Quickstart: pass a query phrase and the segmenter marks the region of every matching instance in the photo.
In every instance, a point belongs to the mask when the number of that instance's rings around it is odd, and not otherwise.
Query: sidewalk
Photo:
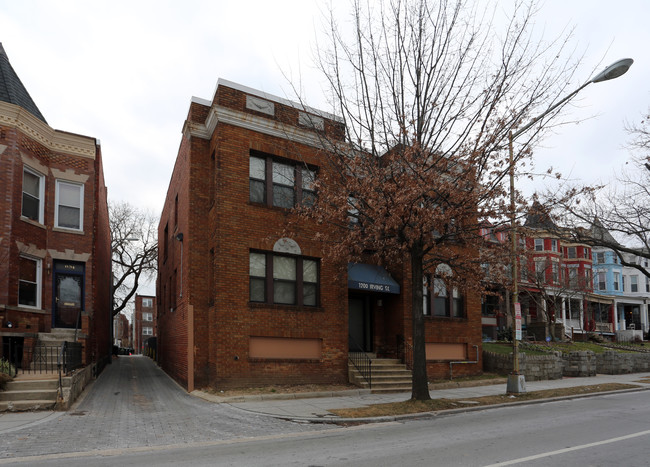
[[[218,403],[224,403],[241,410],[283,419],[314,422],[335,422],[344,420],[329,411],[331,409],[365,407],[376,404],[404,401],[410,399],[410,393],[373,394],[368,390],[354,390],[335,393],[327,393],[279,394],[240,396],[225,398],[194,390],[191,394],[206,400]],[[650,372],[621,375],[600,375],[589,377],[527,382],[526,387],[527,392],[610,383],[620,383],[637,385],[639,390],[650,390],[650,381],[640,382],[645,378],[650,378]],[[506,383],[472,387],[432,390],[430,397],[463,400],[486,396],[506,394]],[[383,417],[376,419],[353,419],[357,421],[383,421],[416,416],[412,414],[403,416]],[[457,409],[463,411],[481,409],[486,409],[488,406],[474,407],[469,404],[466,408]],[[587,397],[585,395],[567,397]],[[529,400],[524,403],[535,403]]]

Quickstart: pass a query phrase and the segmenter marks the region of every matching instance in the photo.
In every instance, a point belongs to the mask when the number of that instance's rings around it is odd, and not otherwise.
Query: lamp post
[[[507,393],[525,393],[525,377],[520,372],[518,342],[521,337],[521,312],[518,294],[517,259],[517,237],[515,203],[514,182],[514,171],[513,140],[526,131],[551,112],[572,98],[588,85],[617,78],[627,72],[634,61],[627,57],[614,63],[549,108],[526,125],[515,132],[510,131],[508,144],[509,152],[510,203],[511,227],[511,270],[513,286],[512,303],[513,335],[513,372],[508,376]]]

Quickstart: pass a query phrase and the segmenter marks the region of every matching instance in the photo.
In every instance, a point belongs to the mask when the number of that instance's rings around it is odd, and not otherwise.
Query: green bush
[[[15,376],[16,372],[15,366],[8,361],[1,357],[0,362],[0,373],[8,375],[11,377]]]

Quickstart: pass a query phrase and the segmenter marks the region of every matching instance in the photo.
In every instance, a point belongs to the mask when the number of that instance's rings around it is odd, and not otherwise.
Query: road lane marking
[[[512,465],[539,459],[556,455],[589,448],[599,446],[604,444],[608,444],[635,438],[650,435],[650,430],[646,430],[639,432],[624,436],[609,439],[592,443],[571,447],[549,452],[503,462],[499,462],[484,466],[485,467],[492,467]]]

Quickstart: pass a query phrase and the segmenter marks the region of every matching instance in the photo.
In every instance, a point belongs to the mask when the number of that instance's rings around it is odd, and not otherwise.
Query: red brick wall
[[[276,136],[271,136],[219,121],[209,141],[184,134],[170,183],[159,229],[159,274],[157,285],[159,304],[159,352],[163,369],[188,388],[210,386],[221,388],[249,385],[346,382],[348,349],[347,278],[345,267],[328,261],[315,238],[319,226],[304,222],[293,236],[303,255],[321,258],[320,306],[316,308],[249,303],[249,253],[251,249],[271,251],[276,241],[282,237],[290,216],[287,210],[249,203],[249,158],[252,150],[287,159],[293,159],[325,169],[317,149]],[[390,272],[402,286],[402,295],[384,297],[380,308],[374,295],[371,300],[374,328],[375,348],[395,353],[396,335],[412,336],[408,268]],[[480,345],[481,334],[480,295],[466,297],[467,319],[427,320],[426,341],[467,344],[469,359],[475,355],[472,345]],[[314,360],[261,359],[248,357],[250,336],[313,339],[322,340],[322,357]],[[268,120],[296,125],[299,111],[275,101],[276,117],[246,110],[244,92],[221,85],[215,95],[215,104]],[[196,102],[191,105],[187,121],[203,124],[211,109]],[[448,362],[428,362],[429,371],[436,377],[449,374]],[[455,374],[482,372],[480,363],[453,370]],[[341,133],[341,125],[326,120],[325,131]],[[177,309],[170,313],[169,290],[176,290]],[[184,234],[182,266],[180,258],[180,243],[172,238],[179,232]],[[168,228],[168,259],[164,259],[164,237],[166,224]],[[174,212],[178,195],[178,226],[174,225]],[[174,278],[177,271],[175,288],[170,285]]]
[[[52,324],[53,276],[52,270],[54,257],[72,252],[76,255],[88,255],[88,260],[85,265],[85,296],[81,335],[89,336],[84,345],[84,362],[97,361],[108,356],[110,351],[110,233],[108,227],[108,215],[100,149],[97,145],[94,158],[54,151],[12,127],[0,127],[0,144],[9,146],[0,157],[0,178],[2,186],[0,238],[0,257],[6,257],[0,269],[0,307],[2,321],[9,319],[24,324],[13,331],[20,333],[50,332]],[[56,177],[53,170],[63,171],[75,177],[85,176],[84,191],[83,232],[71,232],[54,228]],[[32,246],[46,254],[42,258],[42,274],[41,311],[18,307],[18,263],[19,253],[18,242]],[[43,172],[45,186],[43,225],[21,218],[23,157],[31,168]],[[93,138],[79,136],[78,141],[88,144],[88,140],[95,142]],[[9,332],[4,327],[1,332]]]

